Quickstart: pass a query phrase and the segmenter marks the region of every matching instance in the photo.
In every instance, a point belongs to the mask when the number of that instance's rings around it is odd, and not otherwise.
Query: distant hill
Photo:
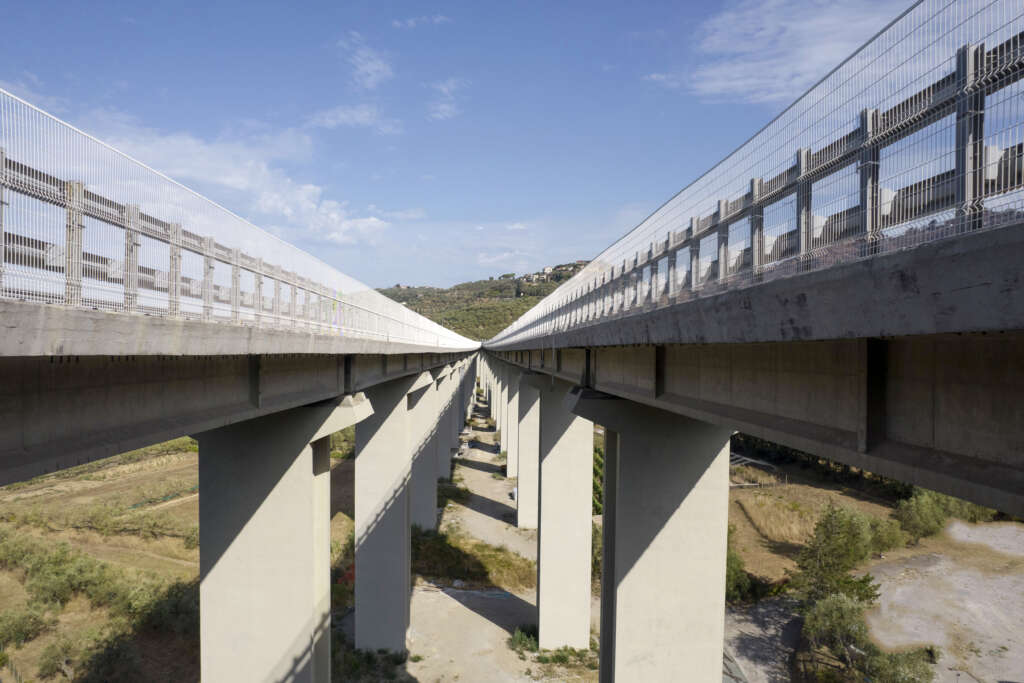
[[[557,288],[561,282],[575,274],[587,262],[578,262],[549,268],[540,272],[517,277],[509,272],[497,278],[463,283],[447,288],[397,286],[378,290],[384,295],[406,305],[411,309],[468,338],[483,341],[491,338]]]

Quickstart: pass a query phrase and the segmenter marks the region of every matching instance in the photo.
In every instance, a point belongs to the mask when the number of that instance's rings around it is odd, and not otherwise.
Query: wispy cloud
[[[342,105],[326,110],[314,113],[309,122],[311,126],[329,129],[334,129],[340,127],[356,127],[369,128],[380,134],[396,134],[402,132],[401,122],[395,119],[386,118],[382,116],[378,106],[374,104],[360,104],[356,105]]]
[[[350,31],[346,37],[339,42],[339,46],[348,52],[347,60],[352,69],[351,76],[354,84],[361,88],[369,90],[375,89],[379,84],[393,78],[394,72],[391,64],[384,53],[368,46],[362,35],[355,31]]]
[[[380,215],[388,219],[398,221],[407,221],[422,220],[427,217],[427,211],[420,207],[394,211],[383,210],[372,204],[367,207],[367,211],[371,213]]]
[[[44,93],[42,83],[36,75],[25,70],[13,80],[0,80],[0,88],[34,105],[51,113],[63,113],[67,108],[68,103],[66,99]]]
[[[86,114],[77,123],[113,146],[205,194],[288,240],[307,240],[341,244],[372,243],[378,233],[391,225],[384,212],[374,215],[358,215],[349,208],[348,202],[331,197],[323,186],[294,178],[280,167],[280,163],[306,160],[311,153],[313,141],[306,132],[293,128],[277,131],[249,129],[213,139],[204,139],[187,132],[165,132],[142,125],[133,117],[117,111],[98,109]]]
[[[426,16],[412,17],[401,20],[397,19],[392,21],[392,27],[402,29],[412,29],[422,25],[436,25],[450,23],[451,19],[444,15],[437,14],[430,16]]]
[[[524,223],[520,222],[515,222],[505,226],[506,230],[513,231],[523,231],[527,230],[528,226]]]
[[[479,265],[486,266],[510,262],[519,256],[519,253],[512,251],[505,251],[501,252],[479,252],[477,255],[477,262]]]
[[[469,84],[469,80],[453,77],[429,85],[437,94],[437,98],[428,104],[429,118],[436,120],[447,120],[459,115],[462,111],[458,101],[458,92],[464,90]]]
[[[905,8],[907,0],[851,0],[835,3],[824,0],[740,0],[709,18],[697,28],[697,63],[684,69],[673,69],[648,73],[643,78],[662,87],[687,90],[706,100],[750,102],[754,103],[777,102],[794,99],[841,62]]]

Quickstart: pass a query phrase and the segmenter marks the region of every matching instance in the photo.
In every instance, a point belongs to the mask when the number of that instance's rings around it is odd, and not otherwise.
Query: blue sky
[[[723,3],[478,2],[433,4],[361,2],[305,3],[300,11],[278,3],[14,3],[5,9],[5,24],[17,31],[0,43],[0,86],[155,167],[373,287],[400,283],[438,286],[593,256],[738,145],[906,7],[905,1],[740,0]]]

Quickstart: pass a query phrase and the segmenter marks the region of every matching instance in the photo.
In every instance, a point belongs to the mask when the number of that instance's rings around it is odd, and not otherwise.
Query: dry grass
[[[747,465],[735,465],[730,467],[730,482],[737,483],[773,484],[779,481],[778,477],[771,473],[761,469]]]
[[[788,570],[795,570],[795,557],[806,540],[810,536],[823,508],[831,501],[836,505],[853,509],[878,518],[888,518],[892,510],[889,506],[868,500],[852,491],[835,488],[823,488],[812,484],[794,483],[791,475],[790,484],[764,489],[755,488],[747,489],[737,488],[730,491],[729,523],[735,526],[734,541],[748,571],[762,580],[774,582],[784,579]]]
[[[456,527],[450,527],[442,532],[415,532],[413,539],[413,571],[427,578],[445,581],[460,580],[477,587],[497,586],[513,592],[536,588],[536,564],[503,546],[495,546],[473,538]]]

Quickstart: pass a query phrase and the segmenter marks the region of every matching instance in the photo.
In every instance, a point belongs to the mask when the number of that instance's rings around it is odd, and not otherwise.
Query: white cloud
[[[477,255],[477,263],[484,266],[493,265],[501,263],[505,263],[517,257],[519,254],[512,251],[505,251],[503,252],[491,252],[493,253],[479,252]]]
[[[412,29],[420,25],[436,25],[450,23],[451,19],[443,15],[438,14],[430,16],[426,16],[412,17],[402,20],[397,19],[392,21],[392,27],[402,29]]]
[[[462,110],[457,101],[457,93],[469,86],[469,81],[454,76],[443,81],[433,83],[429,86],[438,93],[438,98],[432,102],[428,104],[429,117],[435,120],[445,120],[450,119],[460,114]]]
[[[0,88],[20,98],[33,105],[50,113],[60,113],[66,111],[68,103],[66,99],[45,94],[41,91],[42,83],[36,75],[25,70],[16,80],[0,80]]]
[[[427,213],[425,209],[419,207],[401,210],[391,211],[383,210],[372,204],[367,207],[367,211],[373,214],[377,214],[391,220],[400,221],[406,221],[421,220],[427,218]]]
[[[385,54],[368,46],[361,34],[355,31],[351,31],[346,38],[339,41],[339,45],[349,53],[348,61],[352,69],[352,80],[358,87],[369,90],[375,89],[379,84],[392,78],[394,74],[392,67]]]
[[[461,113],[461,109],[454,102],[441,100],[428,104],[429,118],[436,120],[445,120],[453,118]]]
[[[299,130],[247,132],[206,140],[187,132],[165,132],[143,126],[134,118],[118,111],[94,110],[77,123],[114,147],[213,198],[289,241],[300,239],[347,244],[373,241],[376,234],[390,225],[385,216],[354,216],[344,201],[331,198],[324,187],[295,179],[278,166],[279,162],[300,161],[308,158],[313,145],[309,135]]]
[[[755,103],[788,101],[797,97],[850,55],[905,8],[907,0],[851,0],[837,3],[830,0],[740,0],[707,19],[696,29],[698,62],[684,69],[658,71],[644,75],[643,79],[671,89],[685,89],[707,100],[741,101]]]
[[[310,126],[332,129],[340,127],[359,127],[370,128],[381,134],[396,134],[402,132],[401,121],[382,117],[378,107],[374,104],[361,104],[357,105],[342,105],[315,113],[310,120]]]
[[[524,223],[520,222],[517,222],[506,225],[506,230],[513,231],[526,231],[528,226]]]

